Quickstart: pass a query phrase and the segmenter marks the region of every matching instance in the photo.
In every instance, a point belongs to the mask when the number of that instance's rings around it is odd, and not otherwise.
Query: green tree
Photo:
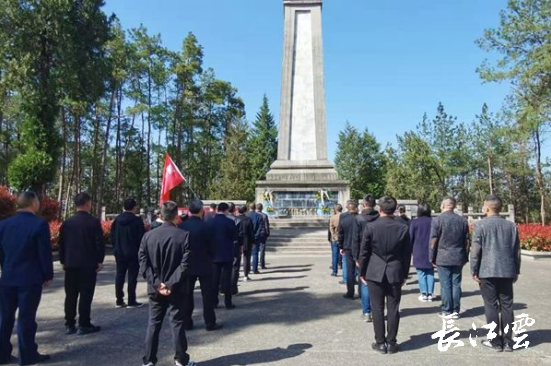
[[[247,154],[247,147],[249,135],[248,124],[242,119],[230,125],[225,140],[225,154],[220,166],[220,174],[219,178],[211,183],[211,189],[213,193],[214,199],[229,199],[250,200],[254,197],[254,193],[251,189],[249,182],[250,165]]]
[[[247,152],[250,160],[251,172],[251,179],[250,181],[252,189],[254,189],[257,181],[264,180],[271,165],[277,158],[278,132],[274,117],[270,110],[268,98],[264,95],[261,107],[252,126],[251,137],[249,144],[249,148]]]
[[[365,194],[369,193],[378,197],[383,195],[385,188],[385,159],[380,145],[373,134],[366,129],[360,133],[357,129],[347,122],[343,131],[339,133],[338,147],[335,160],[336,168],[341,178],[350,181],[352,199],[361,199]]]
[[[509,0],[507,9],[500,13],[500,24],[497,28],[486,30],[483,37],[477,41],[480,47],[489,52],[495,52],[501,55],[494,63],[485,61],[478,70],[482,79],[489,82],[510,81],[514,86],[513,96],[516,101],[516,119],[519,126],[532,141],[536,177],[540,198],[540,208],[541,222],[546,223],[546,200],[547,190],[541,150],[544,128],[551,120],[551,0]]]

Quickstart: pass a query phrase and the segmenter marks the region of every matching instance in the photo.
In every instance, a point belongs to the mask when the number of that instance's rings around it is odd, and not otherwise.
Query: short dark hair
[[[212,210],[216,210],[217,209],[217,205],[216,203],[212,203],[211,202],[210,207]]]
[[[350,201],[352,202],[349,202],[348,207],[350,210],[357,210],[359,205],[358,202],[354,201]]]
[[[223,202],[218,205],[218,212],[227,212],[229,209],[229,205],[227,203]]]
[[[375,199],[371,194],[368,194],[364,196],[364,204],[369,208],[374,208],[376,204],[376,200]]]
[[[342,212],[343,210],[343,208],[341,204],[337,204],[335,207],[335,210],[338,212]]]
[[[74,205],[77,207],[81,207],[85,205],[89,202],[91,201],[91,197],[88,193],[84,192],[80,192],[82,193],[78,193],[74,198]]]
[[[454,209],[457,205],[457,201],[454,197],[450,196],[446,196],[446,198],[445,196],[442,202],[444,202],[449,201],[450,203],[453,207]]]
[[[228,208],[231,213],[234,213],[236,208],[236,206],[233,202],[229,202],[228,204]]]
[[[502,201],[500,197],[496,195],[488,195],[485,200],[485,202],[489,208],[496,212],[500,212],[502,209],[503,205]]]
[[[262,203],[258,203],[256,206],[256,208],[258,211],[262,211],[263,209],[263,205]]]
[[[431,217],[432,215],[431,207],[427,204],[425,203],[421,203],[418,205],[417,212],[417,217]]]
[[[161,209],[161,219],[164,221],[168,222],[172,222],[178,215],[178,206],[175,202],[171,201],[167,201],[162,204]]]
[[[26,209],[32,206],[33,202],[38,201],[39,199],[37,194],[33,191],[25,191],[19,195],[17,201],[17,205],[18,209]]]
[[[251,203],[249,206],[249,208],[251,211],[255,211],[256,209],[256,205],[255,203]]]
[[[406,207],[403,205],[399,205],[398,208],[399,213],[401,213],[402,214],[406,212]]]
[[[123,207],[125,211],[130,211],[134,209],[137,205],[137,201],[133,198],[129,198],[124,201]]]
[[[200,200],[194,200],[190,203],[189,208],[189,212],[192,214],[196,215],[200,213],[204,206],[202,201]]]
[[[245,214],[247,211],[248,210],[246,205],[243,205],[238,208],[238,212],[241,214]]]
[[[387,196],[385,196],[379,199],[379,205],[382,212],[388,215],[393,215],[396,211],[397,206],[397,202],[393,197]]]

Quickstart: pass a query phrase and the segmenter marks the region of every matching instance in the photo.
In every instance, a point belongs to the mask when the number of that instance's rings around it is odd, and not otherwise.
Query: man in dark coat
[[[189,232],[189,247],[190,247],[188,272],[186,288],[186,298],[184,316],[184,322],[186,329],[193,329],[192,315],[194,308],[194,291],[197,280],[200,282],[201,293],[203,302],[203,315],[207,331],[214,331],[223,327],[216,323],[216,318],[212,294],[213,290],[212,286],[213,282],[213,264],[214,249],[212,235],[208,228],[208,224],[203,221],[204,211],[202,201],[196,200],[191,203],[189,207],[191,217],[183,223],[179,225],[179,228]]]
[[[164,317],[169,314],[175,348],[175,366],[189,365],[195,365],[190,359],[187,349],[187,341],[184,324],[184,314],[186,287],[186,278],[189,272],[191,251],[189,237],[190,233],[175,226],[179,221],[177,203],[170,201],[162,203],[161,216],[164,222],[162,226],[148,233],[143,237],[139,252],[140,272],[148,284],[149,306],[149,318],[145,346],[145,353],[143,360],[143,365],[155,365],[157,361],[157,356],[159,337]]]
[[[456,199],[452,197],[446,197],[443,201],[441,206],[442,214],[431,221],[431,262],[438,266],[438,271],[442,302],[440,317],[445,318],[460,319],[460,305],[462,292],[461,287],[463,266],[467,263],[469,240],[469,234],[468,221],[463,217],[453,212],[456,206]]]
[[[238,226],[239,244],[242,249],[244,264],[243,262],[244,277],[245,281],[250,281],[249,275],[251,268],[251,256],[252,250],[254,243],[254,231],[252,222],[249,217],[246,216],[247,208],[248,206],[244,205],[239,207],[239,215],[238,217],[239,221]]]
[[[205,212],[205,216],[204,220],[207,221],[214,218],[216,216],[217,208],[217,204],[215,203],[211,203],[210,205],[210,209],[206,214]]]
[[[497,337],[491,340],[486,340],[481,343],[485,346],[498,351],[512,352],[514,350],[513,329],[515,320],[513,310],[513,285],[517,280],[520,273],[521,262],[520,245],[518,230],[514,222],[511,222],[500,216],[502,205],[501,199],[493,194],[485,199],[484,207],[486,218],[475,223],[471,256],[471,272],[473,279],[479,283],[484,303],[487,324],[498,324]]]
[[[238,237],[237,235],[234,239],[234,256],[232,266],[231,278],[231,282],[230,287],[232,295],[238,295],[238,290],[239,272],[241,267],[242,255],[242,251],[243,249]],[[237,215],[236,208],[235,204],[232,201],[228,203],[229,208],[227,216],[229,219],[233,221],[237,228],[240,220]]]
[[[367,282],[372,306],[373,324],[376,342],[372,344],[372,348],[381,353],[398,353],[397,337],[400,317],[399,310],[402,288],[406,281],[409,271],[411,256],[411,249],[408,226],[396,220],[394,214],[397,204],[395,199],[391,197],[384,197],[379,200],[380,212],[381,217],[375,221],[365,226],[362,242],[360,257],[360,276],[362,280]],[[388,330],[385,337],[385,301],[387,304]]]
[[[266,247],[268,239],[270,235],[270,225],[269,218],[267,214],[263,212],[263,205],[259,202],[256,206],[257,213],[263,216],[264,224],[264,234],[262,238],[261,237],[261,242],[259,248],[259,260],[261,269],[266,269],[266,263],[265,259],[266,253]]]
[[[43,287],[48,287],[53,279],[53,265],[50,241],[50,233],[48,225],[45,221],[36,216],[40,206],[37,195],[33,192],[24,192],[18,198],[18,212],[14,217],[0,221],[0,264],[2,271],[0,282],[0,364],[9,364],[12,360],[12,345],[10,340],[15,322],[15,313],[19,310],[17,327],[19,347],[19,360],[22,365],[36,364],[48,360],[50,356],[39,354],[35,338],[37,329],[36,315],[40,302]]]
[[[130,198],[124,201],[124,212],[116,218],[112,224],[111,233],[111,237],[117,270],[115,287],[116,291],[116,308],[138,308],[144,305],[136,301],[136,294],[137,280],[139,272],[139,265],[138,254],[142,238],[145,233],[145,228],[142,220],[136,216],[138,210],[138,206],[135,199]],[[124,300],[124,289],[125,278],[128,273],[128,305]]]
[[[91,198],[87,193],[83,192],[76,195],[74,202],[77,210],[76,214],[62,224],[58,243],[60,260],[65,272],[65,290],[66,294],[65,305],[66,334],[72,334],[77,333],[76,324],[77,306],[78,302],[79,322],[78,335],[84,335],[100,331],[101,327],[92,325],[90,317],[91,307],[96,285],[97,275],[103,268],[103,263],[105,255],[105,248],[102,229],[100,221],[90,214],[92,203]]]
[[[231,283],[232,266],[234,257],[234,241],[237,237],[237,227],[234,221],[228,218],[229,207],[227,203],[220,203],[218,206],[218,213],[214,218],[208,221],[209,229],[213,236],[215,250],[213,260],[213,286],[214,306],[217,307],[219,302],[219,294],[220,290],[224,294],[225,306],[228,310],[235,308],[232,302]]]
[[[401,220],[404,224],[408,225],[411,223],[411,219],[406,215],[406,208],[404,205],[400,205],[399,207],[398,205],[398,214],[397,218]]]
[[[260,249],[263,239],[266,236],[264,217],[262,214],[256,212],[256,206],[253,202],[249,207],[250,211],[246,214],[251,220],[253,227],[255,241],[252,252],[252,269],[254,274],[260,274],[259,269],[258,271]]]
[[[339,248],[343,257],[343,262],[346,261],[347,275],[347,293],[342,297],[349,299],[354,299],[355,292],[356,272],[356,262],[353,256],[353,251],[354,243],[357,238],[358,222],[358,202],[352,201],[347,204],[348,211],[347,215],[341,215],[338,226],[338,240]]]

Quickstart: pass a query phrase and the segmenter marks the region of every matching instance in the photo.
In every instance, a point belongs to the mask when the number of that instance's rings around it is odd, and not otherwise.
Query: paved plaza
[[[442,328],[442,320],[436,316],[440,303],[420,303],[417,299],[416,276],[412,276],[404,291],[399,339],[403,351],[395,355],[377,355],[370,348],[373,339],[372,325],[361,321],[360,301],[343,300],[344,286],[338,284],[338,279],[329,276],[329,256],[271,256],[268,260],[269,269],[254,277],[254,281],[240,284],[240,294],[235,298],[236,310],[219,309],[216,314],[225,328],[217,332],[206,332],[203,327],[200,299],[197,299],[194,320],[196,329],[188,333],[189,351],[193,359],[202,366],[258,365],[380,365],[429,365],[447,362],[454,365],[551,365],[551,322],[548,311],[551,298],[550,263],[524,262],[521,277],[515,288],[516,314],[526,313],[537,321],[529,330],[530,348],[511,354],[497,353],[481,347],[480,343],[483,333],[479,333],[478,348],[473,348],[468,341],[473,321],[478,328],[485,324],[481,297],[476,285],[465,272],[463,302],[464,318],[456,322],[465,346],[440,353],[431,335]],[[140,365],[147,319],[147,306],[140,309],[114,309],[114,260],[108,256],[105,269],[99,277],[92,315],[94,323],[103,327],[102,332],[84,337],[64,335],[63,310],[64,293],[62,271],[57,263],[54,286],[45,292],[39,312],[38,340],[41,351],[53,355],[49,365]],[[161,340],[159,365],[171,365],[173,356],[170,330],[166,321]],[[145,302],[145,284],[141,282],[138,289],[141,301]]]

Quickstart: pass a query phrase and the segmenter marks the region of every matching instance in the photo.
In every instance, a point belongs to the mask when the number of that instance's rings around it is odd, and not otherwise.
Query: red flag
[[[186,181],[186,180],[180,171],[171,158],[167,152],[165,159],[165,163],[163,171],[162,181],[162,185],[160,201],[160,205],[165,202],[170,200],[170,191],[182,183]]]

